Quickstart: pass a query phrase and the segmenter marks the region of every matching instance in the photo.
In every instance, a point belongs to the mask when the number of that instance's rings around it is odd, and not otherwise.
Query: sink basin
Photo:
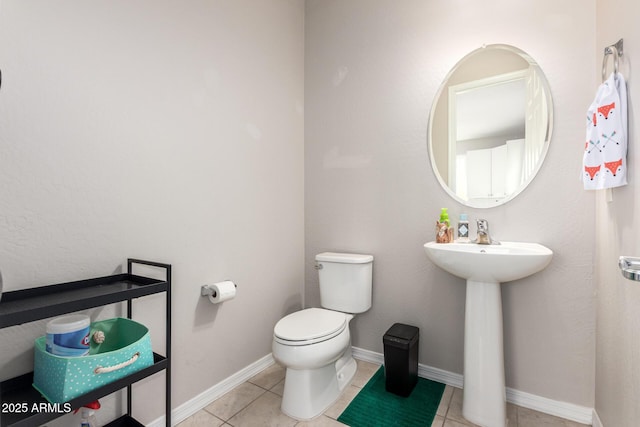
[[[523,278],[542,270],[550,263],[553,253],[550,249],[535,243],[503,242],[499,245],[480,245],[473,243],[451,243],[445,244],[430,242],[424,245],[427,255],[437,266],[454,275],[466,279],[463,399],[463,417],[477,425],[489,427],[507,427],[506,411],[503,339],[503,326],[501,292],[501,283]]]
[[[473,243],[453,243],[445,244],[430,242],[424,245],[427,255],[437,266],[454,275],[469,280],[487,282],[506,282],[523,278],[542,270],[551,262],[553,251],[537,243],[509,242],[503,242],[499,245],[481,245]]]

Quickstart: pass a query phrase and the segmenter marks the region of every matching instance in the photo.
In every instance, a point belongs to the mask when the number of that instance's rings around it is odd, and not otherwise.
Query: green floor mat
[[[418,378],[418,382],[409,397],[402,397],[385,391],[385,380],[384,367],[381,367],[354,399],[337,420],[352,427],[377,427],[400,426],[404,427],[423,426],[431,426],[441,399],[445,386],[446,385],[423,378]]]

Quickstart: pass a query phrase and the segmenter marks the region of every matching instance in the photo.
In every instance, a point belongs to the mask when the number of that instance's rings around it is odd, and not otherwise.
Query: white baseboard
[[[597,413],[594,407],[593,414],[593,427],[604,427],[604,426]]]
[[[215,400],[275,363],[273,356],[269,354],[208,389],[176,408],[172,410],[172,425],[176,425],[205,407]],[[598,417],[594,409],[573,404],[554,400],[510,388],[506,388],[506,398],[508,402],[544,413],[596,427],[604,427]],[[463,375],[420,364],[418,364],[418,376],[442,383],[457,388],[463,388]],[[384,355],[379,353],[359,348],[353,346],[352,350],[354,358],[373,363],[384,364]],[[166,418],[163,416],[147,425],[151,427],[164,427]]]
[[[229,391],[245,382],[249,379],[275,363],[271,354],[268,354],[257,361],[239,371],[196,396],[183,404],[172,410],[172,425],[176,425],[192,415],[193,415]],[[147,425],[151,427],[165,427],[165,415]]]
[[[424,378],[443,383],[458,388],[462,388],[463,384],[463,376],[459,374],[454,373],[436,368],[421,364],[418,364],[418,376]],[[382,354],[359,348],[353,346],[352,351],[354,358],[373,363],[384,364],[384,355]]]
[[[592,408],[554,400],[506,387],[506,400],[518,406],[524,407],[555,416],[585,424],[591,425],[593,422],[593,427],[603,427],[602,424],[596,425],[595,420],[597,416]],[[421,364],[418,364],[418,376],[459,388],[463,388],[463,375],[447,371]],[[360,348],[354,347],[352,351],[355,358],[373,363],[383,364],[385,355]]]
[[[373,363],[380,364],[380,365],[384,364],[384,358],[383,354],[371,351],[356,347],[352,347],[352,355],[357,359],[368,362]]]
[[[524,407],[555,416],[588,425],[592,425],[593,419],[593,408],[590,408],[566,402],[559,401],[547,398],[510,388],[506,388],[506,397],[507,401],[518,406]]]

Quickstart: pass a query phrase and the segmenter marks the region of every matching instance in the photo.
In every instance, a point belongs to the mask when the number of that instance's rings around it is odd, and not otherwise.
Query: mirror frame
[[[538,173],[542,166],[546,157],[551,139],[553,128],[553,101],[549,84],[540,66],[526,53],[517,47],[505,44],[492,44],[483,46],[472,51],[459,60],[447,74],[440,86],[434,98],[429,116],[427,136],[429,157],[433,172],[442,188],[454,199],[463,205],[474,208],[489,208],[499,206],[508,202],[525,190]],[[447,183],[448,176],[443,178],[436,163],[433,148],[434,140],[433,135],[434,119],[439,101],[442,96],[448,96],[449,86],[449,81],[454,73],[471,57],[487,50],[488,49],[498,49],[510,51],[527,61],[535,71],[540,81],[547,103],[548,113],[547,128],[545,133],[545,140],[537,163],[530,174],[513,193],[506,197],[493,199],[488,198],[484,201],[463,199],[452,190]],[[444,142],[449,146],[449,139]],[[448,120],[447,126],[451,126]],[[446,147],[449,153],[450,147]]]

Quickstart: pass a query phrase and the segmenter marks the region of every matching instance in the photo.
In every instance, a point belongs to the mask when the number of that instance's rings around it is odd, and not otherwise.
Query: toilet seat
[[[317,308],[309,308],[288,315],[278,321],[274,328],[274,339],[278,342],[285,345],[292,346],[308,345],[328,340],[342,333],[348,325],[348,319],[346,313]]]

